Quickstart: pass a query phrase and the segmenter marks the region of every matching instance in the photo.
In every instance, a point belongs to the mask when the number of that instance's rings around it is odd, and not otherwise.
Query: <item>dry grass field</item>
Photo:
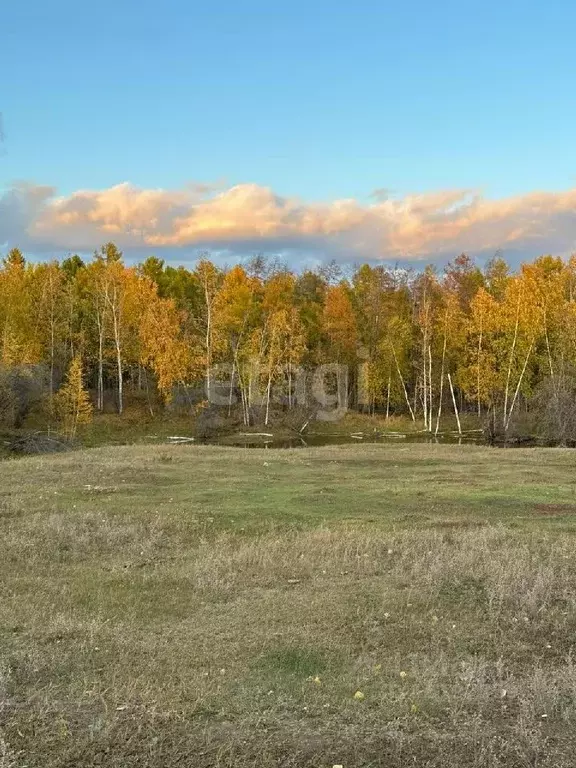
[[[128,447],[106,448],[0,462],[0,768],[175,768],[332,768],[405,767],[433,768],[568,768],[576,765],[576,462],[576,452],[558,449],[519,449],[393,444],[270,451],[211,447]]]

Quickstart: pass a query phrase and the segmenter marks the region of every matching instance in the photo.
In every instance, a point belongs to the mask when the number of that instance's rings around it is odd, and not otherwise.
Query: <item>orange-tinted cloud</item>
[[[64,197],[56,197],[52,188],[23,185],[12,189],[0,199],[0,241],[37,249],[90,251],[106,240],[113,240],[125,249],[147,247],[156,251],[183,246],[216,248],[240,253],[259,248],[281,252],[301,249],[319,256],[340,254],[355,258],[418,261],[439,259],[458,252],[487,253],[502,249],[532,255],[543,252],[567,253],[576,247],[576,189],[557,192],[537,192],[493,201],[471,190],[450,190],[391,199],[378,194],[372,204],[363,204],[351,199],[319,204],[276,195],[271,189],[253,184],[242,184],[219,191],[200,185],[183,190],[141,189],[126,183],[102,190],[79,191]]]

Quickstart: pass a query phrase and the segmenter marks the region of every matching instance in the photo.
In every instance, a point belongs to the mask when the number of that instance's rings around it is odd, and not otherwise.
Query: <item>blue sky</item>
[[[53,194],[72,196],[79,190],[105,190],[127,181],[139,189],[181,190],[193,182],[215,182],[221,191],[237,185],[255,185],[313,205],[351,197],[360,207],[373,205],[372,190],[383,189],[397,201],[409,195],[457,189],[476,190],[486,201],[537,192],[555,193],[576,188],[576,107],[573,41],[576,24],[575,2],[446,2],[270,2],[122,1],[88,4],[58,0],[24,0],[2,5],[0,59],[0,104],[6,136],[0,162],[0,186],[11,191],[16,180],[53,187]],[[73,238],[61,241],[74,248]]]

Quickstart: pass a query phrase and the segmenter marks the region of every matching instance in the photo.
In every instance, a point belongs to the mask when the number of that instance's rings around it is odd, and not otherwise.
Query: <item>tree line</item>
[[[5,375],[40,365],[46,373],[45,398],[49,406],[69,372],[91,389],[94,409],[103,410],[106,392],[114,389],[116,410],[122,414],[128,392],[150,392],[150,402],[169,401],[178,387],[202,386],[207,398],[225,379],[231,401],[239,404],[244,422],[249,425],[256,405],[268,416],[272,398],[288,409],[303,402],[297,386],[306,373],[321,365],[334,365],[339,404],[388,415],[404,414],[434,432],[447,409],[489,416],[505,432],[516,412],[545,384],[552,396],[560,390],[576,364],[576,260],[543,256],[513,272],[498,255],[482,269],[464,253],[440,271],[430,266],[418,271],[363,264],[344,273],[335,265],[297,273],[276,262],[256,257],[246,264],[223,269],[204,255],[192,269],[171,266],[152,256],[136,266],[127,265],[119,248],[108,242],[86,262],[76,255],[55,262],[31,263],[15,248],[0,263],[0,370]]]

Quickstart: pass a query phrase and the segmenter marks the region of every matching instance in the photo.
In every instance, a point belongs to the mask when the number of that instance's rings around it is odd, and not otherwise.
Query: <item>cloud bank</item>
[[[0,247],[18,246],[33,253],[90,252],[109,239],[128,252],[148,250],[160,255],[184,248],[217,250],[236,255],[259,251],[348,260],[423,262],[440,261],[464,251],[481,257],[498,251],[527,258],[546,252],[564,255],[576,250],[576,189],[556,192],[535,192],[494,201],[473,190],[447,190],[392,199],[376,193],[368,205],[348,198],[321,204],[280,196],[269,188],[247,183],[219,190],[207,185],[193,185],[183,190],[141,189],[126,182],[103,190],[83,190],[61,197],[53,187],[19,183],[0,194]]]

